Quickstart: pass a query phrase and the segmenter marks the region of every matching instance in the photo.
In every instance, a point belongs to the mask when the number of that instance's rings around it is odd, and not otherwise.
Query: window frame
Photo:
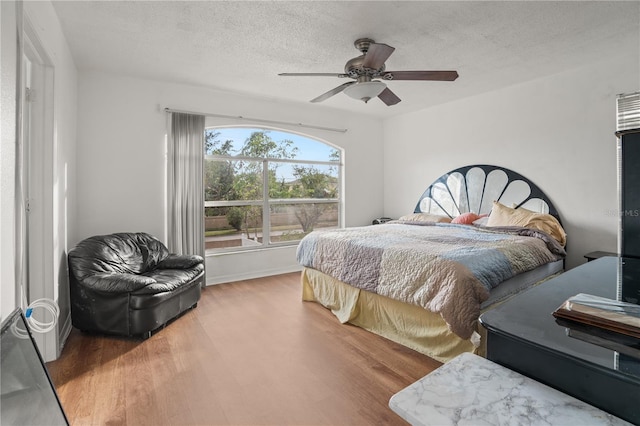
[[[282,129],[269,128],[261,126],[210,126],[205,128],[205,131],[210,130],[234,128],[254,129],[264,131],[274,131],[296,135],[327,146],[339,152],[340,156],[339,161],[307,160],[297,158],[289,159],[270,157],[260,157],[204,154],[204,161],[210,160],[219,161],[249,161],[262,164],[262,180],[263,184],[261,200],[204,201],[203,212],[205,216],[205,208],[210,207],[262,206],[262,242],[255,246],[240,246],[205,249],[206,255],[211,255],[234,252],[263,250],[289,246],[296,246],[300,240],[283,241],[271,242],[271,206],[278,205],[313,204],[337,204],[337,228],[343,228],[344,190],[343,180],[344,174],[344,150],[329,143],[314,137]],[[338,198],[286,198],[270,199],[269,194],[269,162],[337,167],[337,176]]]

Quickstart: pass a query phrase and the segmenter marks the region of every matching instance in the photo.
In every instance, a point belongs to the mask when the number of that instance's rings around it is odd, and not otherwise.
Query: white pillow
[[[480,218],[472,222],[474,226],[486,226],[489,220],[489,217],[487,216]]]

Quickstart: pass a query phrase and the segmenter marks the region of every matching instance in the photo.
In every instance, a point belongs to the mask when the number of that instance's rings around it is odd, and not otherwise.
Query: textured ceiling
[[[387,70],[457,70],[461,76],[454,82],[392,81],[388,85],[403,101],[389,108],[377,99],[365,104],[341,93],[319,104],[317,108],[333,108],[384,117],[417,110],[579,67],[619,54],[640,54],[640,1],[621,2],[463,1],[296,1],[52,1],[78,68],[104,71],[150,79],[183,83],[289,101],[306,102],[346,81],[333,77],[279,77],[280,72],[318,72],[341,73],[347,60],[361,54],[352,45],[356,38],[369,37],[397,48],[386,63]]]

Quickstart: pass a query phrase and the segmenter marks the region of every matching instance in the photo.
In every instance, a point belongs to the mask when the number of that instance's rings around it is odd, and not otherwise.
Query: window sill
[[[238,249],[234,250],[222,251],[214,252],[216,251],[208,251],[205,253],[205,257],[220,257],[230,255],[234,255],[252,253],[269,251],[286,249],[297,248],[298,242],[294,242],[296,243],[291,243],[274,245],[266,247],[254,248]]]

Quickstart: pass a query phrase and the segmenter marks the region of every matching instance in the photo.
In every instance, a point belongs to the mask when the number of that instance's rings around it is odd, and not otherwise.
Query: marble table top
[[[631,424],[581,401],[486,359],[470,353],[464,353],[392,396],[389,403],[390,408],[408,422],[414,425],[627,425]]]

